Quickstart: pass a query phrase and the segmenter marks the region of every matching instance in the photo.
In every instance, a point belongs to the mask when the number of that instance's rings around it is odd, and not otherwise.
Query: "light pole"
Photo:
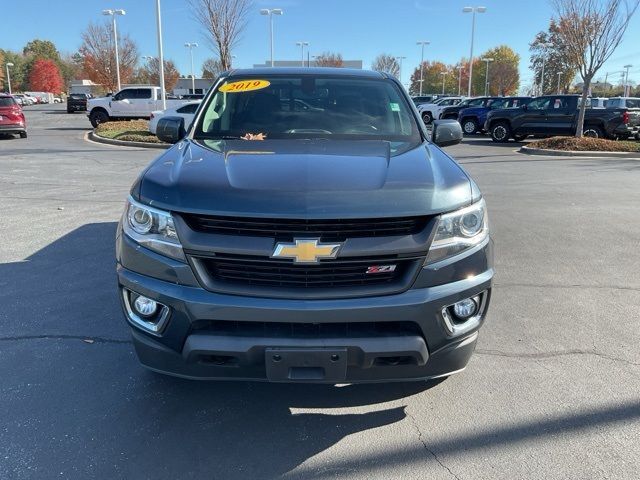
[[[489,83],[488,79],[489,67],[490,62],[494,61],[494,59],[492,58],[482,58],[481,60],[485,62],[486,62],[485,86],[485,90],[484,97],[488,96],[488,89]]]
[[[486,12],[486,7],[479,6],[475,7],[463,7],[463,13],[472,13],[472,19],[471,42],[470,50],[469,67],[468,95],[471,96],[472,81],[473,65],[473,49],[474,45],[475,25],[475,21],[476,13],[482,13]]]
[[[9,67],[13,67],[14,65],[13,63],[9,62],[5,64],[7,77],[8,87],[8,92],[10,96],[12,94],[10,76]]]
[[[190,52],[191,67],[192,87],[192,94],[195,94],[195,79],[194,72],[193,53],[193,49],[194,47],[198,47],[198,43],[194,42],[188,42],[183,45],[188,48],[189,48]]]
[[[559,94],[561,93],[560,89],[560,85],[561,81],[562,72],[557,72],[557,94]]]
[[[301,47],[301,66],[304,67],[304,47],[309,45],[309,42],[305,41],[300,41],[296,42],[296,45]]]
[[[279,8],[273,9],[261,9],[260,12],[261,15],[269,15],[270,31],[270,39],[271,61],[271,67],[274,67],[274,47],[273,24],[273,15],[283,15],[283,10]]]
[[[630,88],[629,83],[629,68],[633,67],[633,65],[629,64],[622,67],[626,69],[626,73],[624,91],[624,97],[628,97],[629,95]]]
[[[119,65],[118,42],[117,32],[116,15],[124,16],[126,14],[125,10],[119,9],[107,9],[102,11],[103,15],[110,16],[112,17],[112,23],[114,38],[115,52],[116,68],[117,82],[117,86],[118,92],[121,88],[120,71]]]
[[[445,93],[445,83],[447,72],[445,71],[439,73],[441,74],[443,79],[442,88],[442,95],[446,94]]]
[[[165,88],[164,67],[162,37],[161,7],[160,0],[156,0],[156,10],[157,30],[158,52],[159,69],[160,77],[160,83],[162,104],[163,110],[166,110],[166,95]]]
[[[234,68],[233,67],[233,59],[237,58],[237,55],[231,55],[230,58],[231,58],[230,62],[231,60],[230,69]]]
[[[402,68],[403,60],[407,58],[406,56],[399,56],[395,58],[398,60],[399,60],[399,77],[398,79],[401,83],[402,79]]]
[[[461,94],[461,87],[462,71],[464,67],[461,65],[460,65],[455,68],[457,68],[459,72],[458,77],[458,96],[462,95]]]
[[[148,55],[147,55],[140,57],[144,60],[149,64],[152,60],[155,60],[155,57]],[[148,77],[145,79],[150,82],[150,78]],[[149,67],[147,67],[147,71],[149,71]]]
[[[420,41],[416,42],[416,44],[421,46],[421,53],[420,74],[420,81],[419,79],[420,84],[419,95],[422,96],[423,90],[423,75],[424,53],[424,49],[425,45],[429,45],[431,41]]]

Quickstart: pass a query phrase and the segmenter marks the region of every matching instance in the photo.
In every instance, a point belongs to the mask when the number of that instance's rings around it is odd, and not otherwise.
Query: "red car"
[[[0,94],[0,134],[19,134],[21,138],[27,138],[26,120],[22,108],[15,100],[12,96],[4,94]]]

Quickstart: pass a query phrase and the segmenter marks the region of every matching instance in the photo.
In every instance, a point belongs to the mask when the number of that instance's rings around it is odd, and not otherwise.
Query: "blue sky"
[[[328,51],[340,52],[345,59],[363,59],[365,68],[370,68],[372,60],[380,53],[406,56],[403,65],[403,82],[407,82],[411,71],[420,61],[420,48],[414,43],[418,40],[432,41],[425,51],[425,59],[437,59],[451,64],[469,54],[471,15],[462,13],[462,6],[475,5],[464,0],[254,0],[255,14],[251,16],[240,43],[234,52],[237,57],[234,66],[249,67],[269,59],[268,19],[258,13],[260,8],[283,8],[284,16],[274,18],[276,59],[299,59],[300,51],[294,42],[302,40],[310,42],[312,54]],[[52,40],[63,52],[74,52],[81,44],[80,34],[89,21],[102,21],[101,9],[122,7],[128,15],[118,18],[119,31],[128,33],[139,45],[141,55],[157,55],[154,0],[23,0],[18,8],[3,8],[0,47],[19,51],[27,41],[36,38]],[[546,0],[489,0],[474,4],[487,6],[487,13],[477,15],[475,55],[498,44],[507,44],[521,55],[521,78],[524,84],[531,82],[532,75],[528,68],[529,60],[528,44],[538,31],[546,29],[552,13],[551,3]],[[193,50],[197,74],[202,61],[214,53],[192,16],[185,0],[162,0],[165,57],[174,60],[182,74],[190,73],[188,50],[183,46],[186,41],[198,42],[201,46]],[[640,81],[640,12],[633,19],[624,41],[600,73],[620,71],[625,64],[634,64],[629,78]],[[618,80],[620,74],[614,73],[609,77]]]

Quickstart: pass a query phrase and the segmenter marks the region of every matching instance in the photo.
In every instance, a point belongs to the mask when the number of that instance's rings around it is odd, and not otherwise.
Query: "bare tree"
[[[160,81],[160,74],[159,67],[160,63],[158,59],[154,57],[137,70],[136,74],[132,81],[139,83],[145,83],[153,85],[159,85]],[[173,90],[177,83],[180,75],[175,64],[172,60],[164,60],[165,89],[169,91]]]
[[[231,52],[237,44],[243,31],[246,27],[249,13],[253,5],[253,0],[188,0],[196,20],[203,26],[206,36],[216,51],[223,71],[230,69],[232,63]]]
[[[390,55],[386,54],[381,54],[377,56],[372,64],[372,70],[388,73],[398,78],[400,74],[400,66],[398,60],[394,57]]]
[[[560,38],[573,64],[578,66],[579,72],[583,80],[582,97],[576,132],[576,137],[582,137],[586,105],[591,82],[597,72],[611,56],[622,41],[630,20],[638,7],[640,0],[553,0],[558,20]]]
[[[218,77],[225,69],[223,69],[220,61],[214,58],[208,58],[203,62],[202,67],[202,78],[214,79]]]
[[[343,63],[344,64],[342,55],[338,53],[339,54],[329,52],[325,52],[315,58],[315,66],[322,67],[343,67]]]
[[[112,25],[109,21],[103,24],[90,23],[82,35],[83,42],[79,50],[83,60],[83,71],[93,82],[100,84],[108,91],[114,91],[117,87],[117,78]],[[128,35],[120,33],[118,38],[120,73],[122,83],[127,83],[132,76],[138,60],[138,50],[136,44]]]

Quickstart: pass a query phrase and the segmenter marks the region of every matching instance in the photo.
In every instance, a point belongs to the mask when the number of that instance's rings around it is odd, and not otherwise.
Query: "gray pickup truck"
[[[188,130],[180,116],[160,119],[157,132],[160,139],[175,144],[143,171],[132,187],[117,231],[116,248],[119,295],[140,362],[154,371],[189,378],[341,383],[442,378],[463,370],[470,359],[490,304],[494,259],[485,202],[477,186],[461,166],[439,148],[460,142],[463,133],[456,121],[435,121],[430,142],[419,114],[399,81],[385,73],[329,68],[235,70],[221,75],[201,104]]]
[[[536,98],[518,108],[500,109],[489,112],[485,121],[484,128],[491,136],[495,142],[507,142],[511,138],[520,141],[530,135],[541,137],[574,135],[577,127],[579,95],[550,95]],[[636,136],[640,122],[640,112],[623,108],[586,108],[583,131],[585,136],[597,138],[626,139]]]

